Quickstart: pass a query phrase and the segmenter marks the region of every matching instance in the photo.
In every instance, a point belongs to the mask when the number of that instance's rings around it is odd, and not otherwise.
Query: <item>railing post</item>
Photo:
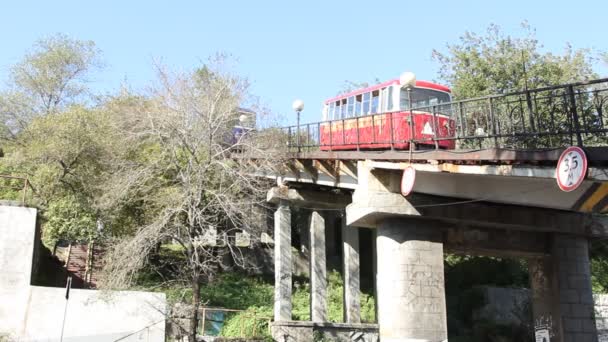
[[[345,145],[346,145],[345,134],[345,119],[342,119],[342,123],[341,121],[342,127],[342,144]]]
[[[321,141],[321,133],[322,135],[321,128],[321,123],[319,123],[321,122],[317,123],[317,131],[318,147],[320,148],[322,146]]]
[[[579,147],[583,147],[583,142],[581,134],[580,127],[579,119],[577,110],[576,101],[574,94],[574,90],[572,85],[568,85],[567,91],[569,96],[570,104],[570,108],[572,116],[573,122],[574,120],[575,131],[577,140],[577,144]]]
[[[307,143],[306,141],[307,147],[307,151],[310,151],[310,144],[311,146],[310,139],[310,124],[307,124]]]
[[[462,136],[466,136],[466,122],[464,116],[464,112],[463,103],[461,102],[459,102],[459,109],[460,125],[462,133]]]
[[[530,92],[531,91],[526,90],[526,102],[529,115],[529,120],[530,126],[532,133],[536,133],[536,127],[534,118],[534,114]]]
[[[360,138],[359,125],[359,121],[360,117],[356,117],[356,121],[357,139],[357,151],[361,150],[360,149]]]
[[[390,132],[390,142],[391,150],[394,150],[394,137],[393,126],[394,128],[393,121],[393,117],[394,119],[393,113],[387,113],[387,117],[388,115],[390,118],[389,126]]]
[[[287,142],[289,150],[291,150],[291,141],[292,137],[291,132],[291,126],[289,126],[288,128],[287,126],[288,134],[288,140]]]
[[[412,149],[414,142],[414,115],[413,110],[411,107],[411,101],[410,103],[409,124],[410,132],[410,147],[409,145],[410,150]]]
[[[329,150],[332,151],[333,141],[333,124],[331,120],[328,122],[329,126]]]
[[[492,127],[491,128],[494,142],[495,148],[498,148],[497,134],[496,129],[496,121],[494,113],[493,103],[493,99],[491,96],[488,100],[489,103],[489,107],[490,119]]]
[[[372,123],[371,128],[372,126],[372,139],[371,143],[372,145],[376,143],[375,134],[375,114],[372,114],[371,119]]]
[[[438,141],[437,136],[438,125],[436,113],[436,107],[434,104],[432,108],[433,124],[433,135],[434,145],[436,150],[439,149]]]

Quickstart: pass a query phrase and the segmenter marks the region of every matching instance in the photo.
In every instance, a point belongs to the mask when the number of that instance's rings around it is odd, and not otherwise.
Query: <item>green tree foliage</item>
[[[528,23],[523,22],[521,36],[515,37],[504,34],[498,25],[490,25],[485,35],[466,31],[460,38],[459,43],[447,45],[447,51],[434,50],[432,55],[434,60],[440,64],[439,75],[440,79],[450,85],[454,96],[459,99],[470,98],[486,95],[505,93],[522,90],[526,88],[530,89],[565,83],[588,80],[597,77],[592,68],[593,57],[590,49],[574,49],[571,45],[567,44],[562,54],[555,54],[542,51],[543,45],[537,40],[535,31]]]
[[[37,41],[33,50],[28,53],[23,60],[11,69],[11,78],[17,90],[26,94],[30,100],[34,100],[33,109],[40,113],[48,114],[76,101],[79,97],[87,92],[86,77],[93,67],[100,66],[99,55],[100,54],[93,41],[84,41],[72,39],[62,33]]]
[[[22,61],[13,66],[10,70],[8,89],[0,93],[0,139],[15,139],[18,132],[22,131],[35,117],[61,111],[72,104],[85,102],[87,93],[87,77],[91,71],[101,66],[100,59],[100,53],[93,41],[84,41],[72,39],[65,35],[58,34],[53,36],[37,41],[32,50],[26,54]]]
[[[33,187],[33,196],[28,204],[40,207],[46,222],[43,226],[43,235],[45,243],[51,243],[59,238],[78,239],[92,238],[97,233],[95,199],[104,190],[100,187],[105,175],[109,144],[107,116],[100,112],[77,106],[73,106],[64,111],[45,116],[36,117],[6,148],[6,156],[0,160],[0,167],[3,173],[9,173],[27,177]],[[72,218],[80,214],[82,218]],[[90,223],[85,227],[85,222]]]

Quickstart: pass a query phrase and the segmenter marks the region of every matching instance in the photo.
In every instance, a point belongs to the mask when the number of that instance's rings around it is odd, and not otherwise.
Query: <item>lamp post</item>
[[[410,140],[410,150],[412,150],[412,146],[414,138],[414,121],[412,107],[412,101],[411,92],[413,88],[416,84],[416,77],[414,73],[410,72],[403,72],[400,77],[400,86],[406,89],[408,94],[408,108],[409,112]]]
[[[296,110],[297,116],[297,136],[298,154],[301,150],[300,139],[300,114],[304,107],[304,103],[301,99],[297,99],[292,103],[292,107],[295,112]]]

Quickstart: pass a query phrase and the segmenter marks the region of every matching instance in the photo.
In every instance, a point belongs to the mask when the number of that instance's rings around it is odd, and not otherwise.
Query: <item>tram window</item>
[[[336,119],[342,119],[346,118],[347,114],[347,99],[342,99],[341,102],[341,115]]]
[[[335,120],[340,118],[341,112],[341,110],[340,101],[336,101],[335,104],[335,109],[332,116],[331,115],[331,120]]]
[[[370,112],[370,102],[371,94],[369,93],[364,93],[363,95],[362,114],[363,115],[368,115]]]
[[[372,92],[371,105],[371,114],[378,113],[379,100],[380,94],[379,90],[377,90]]]
[[[393,107],[393,86],[391,86],[386,89],[387,96],[386,111],[391,111]]]
[[[431,106],[440,104],[450,102],[450,95],[447,93],[430,89],[420,88],[415,88],[411,90],[412,106],[413,108],[417,108]],[[407,90],[403,89],[402,88],[401,92],[400,106],[403,111],[408,108],[408,95]]]
[[[349,118],[354,116],[354,97],[352,96],[348,98],[347,107],[347,115],[344,117]]]
[[[335,107],[335,102],[333,102],[329,104],[329,107],[326,119],[328,120],[332,120],[333,114]]]
[[[400,101],[400,108],[401,110],[405,110],[410,108],[409,103],[408,94],[402,90],[401,92]]]
[[[356,96],[355,97],[355,109],[354,116],[361,116],[362,104],[362,95],[358,95]]]

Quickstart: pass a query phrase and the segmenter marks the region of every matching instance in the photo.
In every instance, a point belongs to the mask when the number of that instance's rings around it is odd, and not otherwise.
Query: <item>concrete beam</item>
[[[508,230],[486,229],[481,229],[462,226],[447,226],[443,223],[438,222],[433,226],[443,231],[443,237],[444,249],[452,253],[470,255],[481,255],[504,258],[539,257],[543,257],[550,254],[550,233],[542,233]]]
[[[608,216],[593,214],[524,206],[471,201],[431,195],[415,194],[411,195],[406,198],[400,194],[389,191],[392,186],[392,179],[375,180],[377,190],[371,191],[365,191],[357,190],[353,195],[353,203],[347,207],[347,224],[361,227],[376,228],[382,220],[393,217],[399,217],[416,216],[422,218],[438,220],[457,225],[464,225],[481,228],[504,229],[539,232],[552,232],[592,237],[608,237]],[[383,185],[386,189],[377,189]]]
[[[552,232],[601,237],[608,236],[608,217],[600,215],[564,211],[560,210],[481,202],[464,201],[460,199],[446,198],[436,196],[416,194],[408,197],[408,201],[417,211],[421,217],[439,219],[443,221],[482,227],[488,227],[502,229],[510,229],[541,232]]]
[[[281,201],[286,201],[295,206],[336,209],[341,209],[346,207],[351,201],[351,196],[346,194],[338,194],[327,191],[315,191],[289,188],[287,187],[272,187],[267,194],[267,202],[277,204]]]

